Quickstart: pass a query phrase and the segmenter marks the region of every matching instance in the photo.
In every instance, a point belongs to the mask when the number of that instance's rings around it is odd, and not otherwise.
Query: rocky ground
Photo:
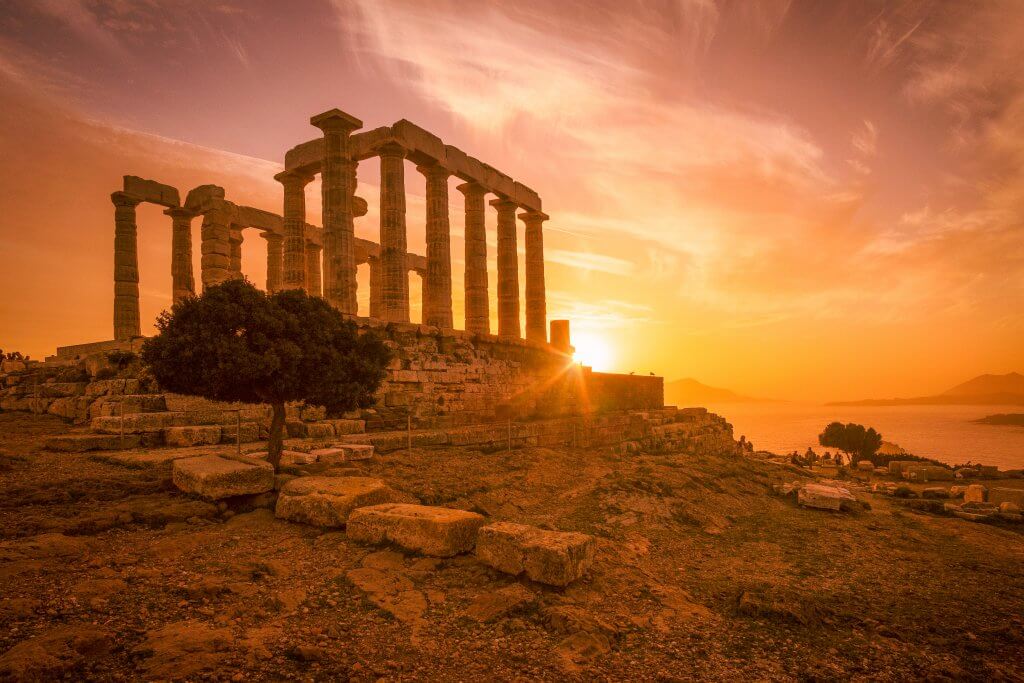
[[[978,524],[904,508],[894,499],[867,496],[871,509],[851,514],[806,510],[773,492],[771,485],[800,477],[793,469],[737,456],[648,455],[532,448],[486,454],[466,449],[400,451],[330,471],[336,475],[371,474],[424,503],[474,510],[489,517],[596,535],[598,556],[587,577],[562,590],[498,574],[467,555],[441,561],[350,543],[342,533],[277,521],[269,510],[219,507],[188,498],[172,489],[168,464],[132,469],[83,455],[42,451],[42,438],[68,429],[58,417],[0,412],[0,679],[84,680],[163,679],[229,680],[542,680],[839,679],[1024,680],[1024,536],[1012,526]]]

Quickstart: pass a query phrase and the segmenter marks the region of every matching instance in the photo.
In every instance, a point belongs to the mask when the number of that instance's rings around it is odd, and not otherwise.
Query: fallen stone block
[[[190,447],[204,445],[214,445],[219,443],[221,439],[221,426],[180,426],[178,427],[170,427],[163,430],[165,445],[173,447]]]
[[[949,493],[950,497],[957,498],[963,496],[967,488],[966,486],[960,485],[950,486]]]
[[[993,517],[995,513],[979,513],[960,510],[953,512],[954,516],[968,521],[979,522],[987,520]]]
[[[988,490],[987,501],[994,504],[999,505],[1003,503],[1012,503],[1019,507],[1024,507],[1024,489],[1009,488],[1001,487],[995,487]]]
[[[205,455],[196,457],[175,460],[172,467],[172,481],[179,489],[208,499],[215,500],[241,495],[257,494],[272,490],[274,486],[274,470],[270,464],[259,460],[237,456]]]
[[[255,442],[260,440],[260,425],[256,422],[241,422],[240,439],[236,439],[236,432],[238,432],[238,425],[234,424],[226,424],[221,426],[221,443],[236,443],[236,440],[245,443]]]
[[[910,481],[922,482],[937,481],[949,481],[954,480],[955,476],[953,471],[943,467],[932,465],[915,465],[906,467],[903,473],[903,477]]]
[[[922,490],[922,497],[927,498],[939,499],[940,498],[950,498],[950,491],[942,487],[928,487]]]
[[[888,473],[895,476],[902,476],[906,468],[912,465],[917,465],[919,461],[897,460],[888,462]]]
[[[373,445],[363,444],[341,444],[339,445],[310,451],[310,455],[316,456],[318,462],[329,464],[339,464],[352,461],[365,460],[372,458],[374,450]]]
[[[47,438],[44,443],[44,447],[48,450],[62,452],[83,452],[95,450],[122,450],[122,441],[118,435],[102,434],[67,434]],[[123,448],[127,449],[139,447],[142,443],[144,436],[137,434],[125,434],[123,442]]]
[[[305,437],[313,439],[327,439],[336,437],[335,430],[332,424],[324,422],[315,422],[313,423],[305,423]]]
[[[340,436],[365,432],[365,421],[358,419],[333,419],[324,421],[332,426],[336,436]]]
[[[275,513],[278,518],[323,527],[344,527],[354,509],[394,502],[402,499],[402,495],[389,487],[380,479],[364,477],[319,477],[312,476],[294,478],[282,487],[277,503]]]
[[[842,509],[844,505],[856,504],[856,499],[847,489],[819,484],[805,484],[798,493],[798,503],[805,507],[838,511]]]
[[[101,433],[116,434],[121,432],[122,424],[124,433],[158,432],[168,427],[181,425],[184,420],[184,414],[177,412],[155,412],[153,413],[141,413],[127,414],[122,417],[99,417],[93,419],[91,425],[94,430]]]
[[[1021,506],[1014,502],[1008,501],[1003,501],[999,503],[999,512],[1004,513],[1019,514],[1021,511]]]
[[[481,528],[478,535],[475,555],[484,563],[502,572],[514,575],[524,574],[531,580],[551,585],[564,586],[580,578],[594,559],[595,544],[593,536],[576,532],[549,531],[525,525],[506,522],[497,522]]]
[[[985,502],[986,498],[987,490],[985,486],[978,484],[972,484],[967,486],[964,495],[964,499],[965,503],[974,502]]]
[[[281,451],[280,465],[284,466],[301,465],[309,465],[317,462],[317,457],[311,453],[300,451],[288,450],[286,449]],[[269,459],[269,451],[256,451],[258,452],[248,453],[247,457],[265,461]]]
[[[858,471],[867,472],[874,472],[875,468],[873,463],[868,460],[861,460],[857,462],[856,467]]]
[[[347,534],[352,540],[375,544],[390,542],[408,550],[432,556],[447,557],[472,550],[476,542],[477,531],[485,522],[484,517],[476,513],[462,510],[409,504],[386,504],[356,509],[349,517],[347,525]]]

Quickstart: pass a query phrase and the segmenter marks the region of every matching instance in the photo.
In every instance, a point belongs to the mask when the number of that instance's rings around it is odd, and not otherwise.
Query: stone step
[[[154,434],[126,434],[122,443],[119,435],[84,433],[76,433],[49,437],[44,442],[44,446],[47,450],[63,452],[82,452],[98,450],[115,450],[135,448],[154,444],[146,441],[155,442]]]
[[[593,537],[584,533],[551,531],[525,525],[506,522],[497,522],[481,528],[478,534],[475,555],[483,562],[500,571],[517,576],[523,574],[533,581],[558,586],[564,586],[582,577],[593,560],[595,552],[595,541]]]
[[[390,488],[380,479],[365,477],[330,477],[308,476],[293,479],[282,487],[276,506],[275,514],[278,518],[323,527],[344,527],[353,510],[367,506],[400,501],[408,499]]]
[[[195,457],[175,460],[172,466],[172,482],[181,490],[211,500],[218,500],[235,496],[264,493],[273,489],[275,481],[274,469],[269,463],[241,456],[215,455],[204,455]]]
[[[356,509],[349,515],[346,526],[346,532],[349,538],[358,542],[377,544],[388,542],[407,550],[433,556],[448,557],[472,550],[476,542],[477,531],[485,522],[484,517],[476,513],[462,510],[409,504],[384,504]]]

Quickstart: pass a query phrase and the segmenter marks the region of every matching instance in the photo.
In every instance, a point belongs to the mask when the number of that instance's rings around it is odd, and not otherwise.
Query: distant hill
[[[826,405],[849,406],[931,405],[1024,405],[1024,375],[1014,372],[1003,375],[995,375],[989,374],[981,375],[956,386],[938,395],[908,398],[874,399],[832,402]]]
[[[753,398],[738,394],[728,389],[714,387],[706,385],[693,378],[685,378],[665,383],[664,388],[666,405],[691,406],[699,406],[710,403],[739,403],[764,401],[765,399]]]

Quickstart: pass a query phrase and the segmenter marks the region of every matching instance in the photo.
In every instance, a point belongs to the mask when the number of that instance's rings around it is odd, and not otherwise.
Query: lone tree
[[[882,443],[882,436],[873,428],[866,428],[862,425],[853,423],[831,422],[818,437],[819,445],[836,448],[846,453],[852,461],[852,456],[856,455],[863,459],[872,460]]]
[[[384,377],[391,353],[379,337],[370,331],[361,333],[354,322],[348,321],[322,298],[309,296],[303,290],[286,290],[268,296],[244,280],[232,280],[209,288],[200,296],[181,299],[159,317],[157,324],[158,334],[145,342],[141,355],[161,387],[171,392],[194,395],[215,400],[270,404],[273,411],[268,445],[269,461],[277,471],[281,457],[286,402],[301,402],[325,407],[332,414],[369,406]]]

